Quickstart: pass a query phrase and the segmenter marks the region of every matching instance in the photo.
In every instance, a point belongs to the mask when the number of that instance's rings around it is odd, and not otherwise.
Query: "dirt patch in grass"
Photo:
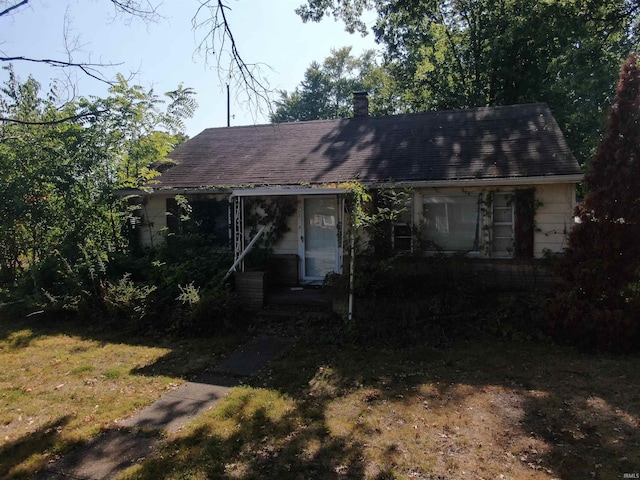
[[[32,320],[20,321],[2,318],[0,322],[0,445],[0,478],[25,478],[40,469],[55,458],[113,425],[116,420],[126,418],[210,365],[235,345],[235,338],[180,341],[148,338],[130,338],[116,331],[98,329],[79,324]]]
[[[490,342],[463,343],[447,349],[419,349],[389,350],[301,345],[246,387],[233,390],[231,395],[180,433],[169,438],[157,456],[126,472],[125,479],[198,479],[211,478],[244,479],[273,478],[285,479],[320,478],[411,479],[612,479],[640,473],[640,377],[638,358],[583,355],[572,350],[543,345]]]

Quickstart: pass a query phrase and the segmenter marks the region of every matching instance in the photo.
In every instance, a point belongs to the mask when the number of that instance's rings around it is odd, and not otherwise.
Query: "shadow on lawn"
[[[252,387],[243,387],[230,404],[223,404],[191,430],[165,444],[160,455],[144,462],[130,478],[151,479],[170,474],[171,478],[287,479],[306,478],[391,479],[395,478],[454,479],[476,474],[483,478],[496,478],[502,473],[514,478],[609,479],[640,472],[640,404],[636,396],[640,382],[636,358],[588,356],[550,345],[492,343],[465,343],[445,350],[424,349],[386,350],[301,344],[252,381]],[[494,424],[490,437],[474,438],[487,411],[496,415],[486,420]],[[284,415],[274,415],[278,403],[286,400],[291,407]],[[368,415],[389,415],[387,424],[376,424]],[[414,431],[415,411],[422,412],[424,424]],[[419,444],[419,433],[429,440],[412,450],[411,444]],[[220,431],[227,421],[231,434]],[[474,442],[486,442],[481,451]],[[477,409],[465,418],[470,406]]]
[[[364,468],[361,447],[347,444],[341,439],[332,438],[319,422],[310,427],[301,423],[300,411],[296,410],[275,421],[271,419],[265,406],[253,410],[249,416],[241,410],[228,419],[237,422],[238,427],[232,435],[224,436],[213,432],[208,425],[198,427],[187,436],[170,442],[163,447],[161,454],[145,462],[136,471],[133,478],[155,480],[168,474],[173,478],[219,478],[251,479],[268,478],[278,479],[299,478],[332,479],[338,476],[344,478],[364,478]]]
[[[230,422],[232,433],[224,434],[205,421],[195,429],[166,443],[159,456],[148,459],[131,474],[133,478],[198,478],[202,475],[213,478],[356,478],[392,479],[399,475],[425,479],[452,479],[464,476],[454,463],[417,467],[411,465],[421,460],[404,451],[396,437],[385,438],[386,430],[367,424],[367,413],[385,404],[396,406],[401,421],[404,408],[417,408],[428,401],[429,410],[423,409],[425,437],[437,437],[443,457],[467,458],[470,464],[486,462],[494,470],[481,476],[530,474],[530,478],[595,479],[622,478],[624,474],[640,473],[640,414],[638,357],[589,356],[552,345],[496,342],[461,343],[446,349],[415,348],[390,350],[303,344],[272,364],[267,371],[253,379],[245,400],[222,412],[212,422]],[[470,402],[489,399],[488,411],[498,426],[485,441],[495,444],[490,452],[476,450],[469,438],[456,437],[457,427],[465,428],[452,413],[445,418],[441,412],[465,412]],[[158,375],[173,371],[185,358],[178,348],[153,365],[139,370],[140,375]],[[250,396],[270,392],[291,402],[288,412],[274,418],[271,405],[255,403]],[[49,442],[56,441],[51,429],[45,428],[31,439],[23,439],[3,449],[24,457],[30,443],[41,445],[36,436],[51,435]],[[327,419],[337,411],[350,424],[348,434],[336,435]],[[110,334],[97,331],[89,336],[96,341],[114,341]],[[17,348],[34,340],[41,331],[33,326],[30,338],[17,340]],[[375,466],[368,459],[373,447],[377,449]],[[480,455],[493,455],[494,464],[489,463]],[[480,419],[470,415],[467,419],[472,425]],[[433,431],[437,416],[444,418]],[[422,456],[440,454],[424,450]],[[12,334],[2,328],[0,337]]]
[[[36,431],[14,441],[5,444],[0,447],[0,478],[4,478],[8,476],[11,470],[15,465],[19,465],[30,457],[41,453],[45,450],[50,451],[55,450],[59,442],[59,437],[61,429],[71,420],[72,416],[68,415],[44,425]],[[71,444],[65,446],[71,449]]]
[[[211,339],[204,338],[190,339],[131,335],[118,326],[84,323],[77,321],[55,319],[40,315],[19,319],[7,319],[6,312],[0,312],[0,354],[17,357],[28,357],[36,362],[24,379],[8,381],[0,371],[0,408],[18,412],[22,407],[11,390],[22,392],[24,387],[38,383],[39,379],[55,381],[37,367],[41,354],[45,367],[50,365],[51,355],[56,355],[62,365],[58,371],[53,371],[52,375],[61,375],[59,384],[76,385],[73,396],[68,396],[64,406],[60,408],[59,398],[63,398],[66,387],[58,392],[54,389],[59,411],[71,413],[58,421],[47,423],[53,415],[44,412],[35,421],[36,425],[45,424],[37,430],[18,438],[11,431],[17,423],[11,423],[19,414],[3,416],[3,421],[10,423],[1,425],[8,438],[0,438],[0,478],[6,478],[10,472],[21,470],[17,474],[11,473],[11,478],[26,478],[41,466],[47,454],[57,454],[68,451],[77,446],[74,431],[78,428],[78,410],[88,402],[102,402],[99,397],[91,401],[98,385],[116,384],[120,376],[124,377],[125,373],[140,376],[159,376],[180,379],[191,379],[215,363],[237,345],[239,338],[230,335]],[[143,362],[139,356],[129,355],[123,361],[122,373],[118,368],[105,370],[111,363],[115,364],[121,359],[113,357],[112,362],[107,353],[103,353],[103,347],[109,347],[107,351],[120,351],[118,345],[139,347],[162,348],[167,350],[154,353],[156,360],[144,366],[135,368]],[[41,347],[40,341],[55,336],[73,337],[73,342],[63,338],[60,342],[63,346],[59,352],[51,349],[58,347]],[[28,400],[41,405],[47,400],[30,394]],[[75,363],[74,354],[83,355],[81,363]],[[104,363],[101,367],[93,367],[93,360]],[[38,412],[31,404],[29,411]],[[106,418],[107,424],[116,418]],[[37,352],[39,348],[45,348],[41,353]]]
[[[547,467],[564,479],[583,478],[607,479],[612,478],[623,478],[624,474],[640,475],[640,404],[635,393],[640,385],[637,373],[633,371],[635,362],[622,359],[618,362],[627,364],[625,368],[616,367],[612,360],[610,369],[600,369],[582,368],[583,372],[563,370],[550,382],[536,382],[535,388],[548,394],[538,396],[524,390],[522,432],[531,432],[550,447],[547,453],[523,452],[522,461],[533,467]],[[603,366],[609,363],[607,359],[595,357],[593,362]]]
[[[6,320],[0,312],[0,342],[5,341],[10,348],[26,348],[33,342],[42,337],[60,334],[79,338],[83,340],[97,342],[98,346],[104,346],[110,343],[156,348],[164,348],[170,350],[151,364],[133,369],[130,373],[146,376],[167,376],[190,380],[206,368],[212,366],[244,340],[244,335],[240,332],[228,332],[222,335],[213,335],[209,338],[201,336],[194,337],[154,333],[142,334],[128,331],[126,327],[118,323],[99,323],[94,320],[85,322],[78,319],[67,319],[49,318],[44,314],[27,318]]]
[[[285,449],[276,449],[264,460],[250,462],[248,473],[237,478],[259,478],[261,472],[274,473],[276,478],[297,478],[302,475],[328,479],[339,476],[341,464],[347,465],[343,478],[362,478],[366,469],[368,478],[394,478],[394,471],[417,478],[461,478],[463,468],[423,470],[410,466],[415,459],[399,444],[416,441],[407,434],[400,441],[369,422],[366,416],[382,403],[417,408],[427,399],[432,416],[448,411],[442,431],[427,430],[426,435],[457,437],[458,432],[481,427],[480,418],[464,412],[471,406],[476,409],[484,400],[488,412],[493,412],[499,425],[489,438],[480,439],[494,443],[494,465],[501,465],[499,457],[510,456],[511,466],[492,474],[507,473],[513,468],[537,478],[588,478],[605,479],[640,473],[640,403],[637,395],[640,379],[637,357],[590,356],[549,345],[496,343],[467,343],[444,350],[423,349],[381,350],[346,348],[301,348],[274,364],[272,370],[257,380],[257,386],[274,389],[296,401],[295,419],[314,426],[297,435],[295,425],[280,426],[280,437]],[[475,449],[472,430],[467,437],[447,441],[451,456],[467,456],[471,465],[488,452]],[[336,414],[349,422],[344,436],[330,435],[326,418]],[[363,451],[377,448],[375,469],[363,464]],[[322,447],[310,460],[305,457],[305,446],[314,442]],[[400,418],[405,424],[416,419]],[[277,439],[278,433],[266,433]]]

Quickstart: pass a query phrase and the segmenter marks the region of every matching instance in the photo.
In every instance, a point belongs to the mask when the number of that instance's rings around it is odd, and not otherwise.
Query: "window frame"
[[[494,258],[513,258],[515,255],[516,244],[515,246],[516,214],[514,196],[515,192],[493,191],[491,195],[490,236],[489,255]],[[510,239],[510,246],[504,251],[496,251],[496,239]],[[510,221],[496,221],[496,209],[510,212]],[[496,227],[510,227],[511,233],[510,237],[504,236],[496,237]],[[496,207],[496,196],[504,196],[506,199],[506,205],[501,205]]]
[[[414,194],[409,194],[405,202],[405,209],[400,214],[398,218],[391,221],[391,249],[394,254],[413,253],[414,249],[414,227],[413,223],[414,219]],[[398,248],[398,246],[402,240],[409,240],[409,248]]]

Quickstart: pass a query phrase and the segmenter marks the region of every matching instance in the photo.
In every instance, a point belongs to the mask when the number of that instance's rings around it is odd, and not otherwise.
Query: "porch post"
[[[354,300],[355,272],[354,273],[355,264],[355,237],[356,233],[355,228],[355,222],[352,222],[352,229],[350,241],[350,256],[349,279],[349,285],[348,308],[348,320],[350,324],[353,320]]]
[[[236,196],[233,198],[234,218],[234,260],[238,261],[245,247],[244,242],[244,198]],[[244,258],[240,262],[240,271],[244,271]]]

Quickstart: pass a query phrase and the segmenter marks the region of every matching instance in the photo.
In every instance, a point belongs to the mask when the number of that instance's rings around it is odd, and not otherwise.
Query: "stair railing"
[[[265,230],[266,226],[262,226],[258,232],[241,253],[234,262],[222,280],[223,284],[227,280],[232,273],[235,272],[237,267],[252,249],[254,245]]]

